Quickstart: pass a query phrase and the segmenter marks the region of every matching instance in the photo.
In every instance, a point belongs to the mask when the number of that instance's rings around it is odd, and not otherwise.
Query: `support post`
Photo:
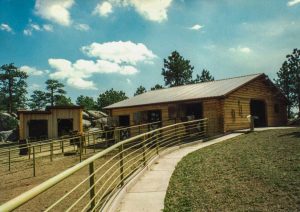
[[[9,147],[8,154],[8,162],[9,168],[8,166],[10,172],[11,168],[11,151]]]
[[[95,132],[93,135],[93,142],[94,154],[95,152],[96,141],[95,138]]]
[[[79,149],[80,163],[82,160],[82,138],[80,135],[79,140]]]
[[[50,146],[50,160],[52,163],[53,159],[53,144],[51,141]]]
[[[62,153],[64,153],[64,140],[62,140],[62,147],[61,145],[62,149]]]
[[[31,157],[31,145],[29,144],[27,145],[28,151],[28,159],[32,158]]]
[[[35,158],[36,160],[35,155],[35,146],[33,146],[33,175],[35,178],[36,174],[36,163]]]
[[[90,207],[92,212],[95,206],[95,179],[94,166],[94,162],[91,162],[89,165],[89,173],[90,179],[89,177],[90,189],[90,200],[92,200],[90,204],[91,204]]]
[[[124,167],[123,163],[124,165],[123,156],[123,152],[124,148],[122,144],[119,148],[120,158],[120,176],[121,186],[125,185],[124,184]]]

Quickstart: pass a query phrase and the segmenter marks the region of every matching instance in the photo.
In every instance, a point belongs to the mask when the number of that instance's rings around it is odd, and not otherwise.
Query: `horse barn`
[[[256,116],[254,123],[255,127],[280,126],[287,124],[286,98],[265,74],[254,74],[252,75],[243,76],[208,82],[193,84],[174,87],[151,91],[133,97],[111,105],[105,108],[111,117],[115,117],[119,122],[119,126],[126,126],[161,121],[163,126],[167,125],[171,123],[195,119],[208,118],[208,135],[214,135],[228,132],[236,130],[249,128],[250,124],[246,116],[251,115]]]
[[[71,132],[76,132],[80,134],[83,132],[82,121],[82,113],[83,107],[79,106],[47,106],[44,111],[30,111],[22,110],[18,111],[19,123],[19,140],[30,139],[35,140],[56,138],[65,135],[69,134]]]

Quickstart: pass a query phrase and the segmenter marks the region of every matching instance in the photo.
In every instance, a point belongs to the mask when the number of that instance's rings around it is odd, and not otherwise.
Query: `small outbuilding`
[[[18,111],[19,123],[19,140],[29,139],[36,140],[46,139],[50,139],[59,137],[70,134],[72,132],[83,133],[82,116],[83,107],[79,106],[47,106],[45,110],[41,111],[32,111],[22,110]]]
[[[178,122],[193,119],[208,118],[208,134],[213,135],[241,129],[249,128],[248,114],[256,117],[255,122],[255,127],[280,126],[285,125],[287,121],[286,98],[265,74],[253,74],[251,75],[243,76],[207,82],[180,86],[150,91],[111,105],[105,108],[108,112],[110,116],[115,117],[118,121],[120,126],[126,126],[161,121],[163,126],[172,123],[171,120]]]

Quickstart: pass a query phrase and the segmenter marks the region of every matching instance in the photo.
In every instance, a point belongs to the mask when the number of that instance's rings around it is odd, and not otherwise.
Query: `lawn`
[[[295,129],[273,130],[261,132],[255,132],[239,136],[230,140],[207,147],[194,152],[188,155],[180,161],[172,175],[165,200],[165,212],[182,211],[300,211],[300,128]]]

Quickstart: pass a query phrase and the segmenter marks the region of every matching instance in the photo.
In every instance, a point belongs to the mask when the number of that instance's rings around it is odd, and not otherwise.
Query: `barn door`
[[[260,100],[251,100],[250,103],[250,107],[251,115],[254,116],[254,127],[265,127],[267,126],[266,115],[266,106],[264,101]]]

